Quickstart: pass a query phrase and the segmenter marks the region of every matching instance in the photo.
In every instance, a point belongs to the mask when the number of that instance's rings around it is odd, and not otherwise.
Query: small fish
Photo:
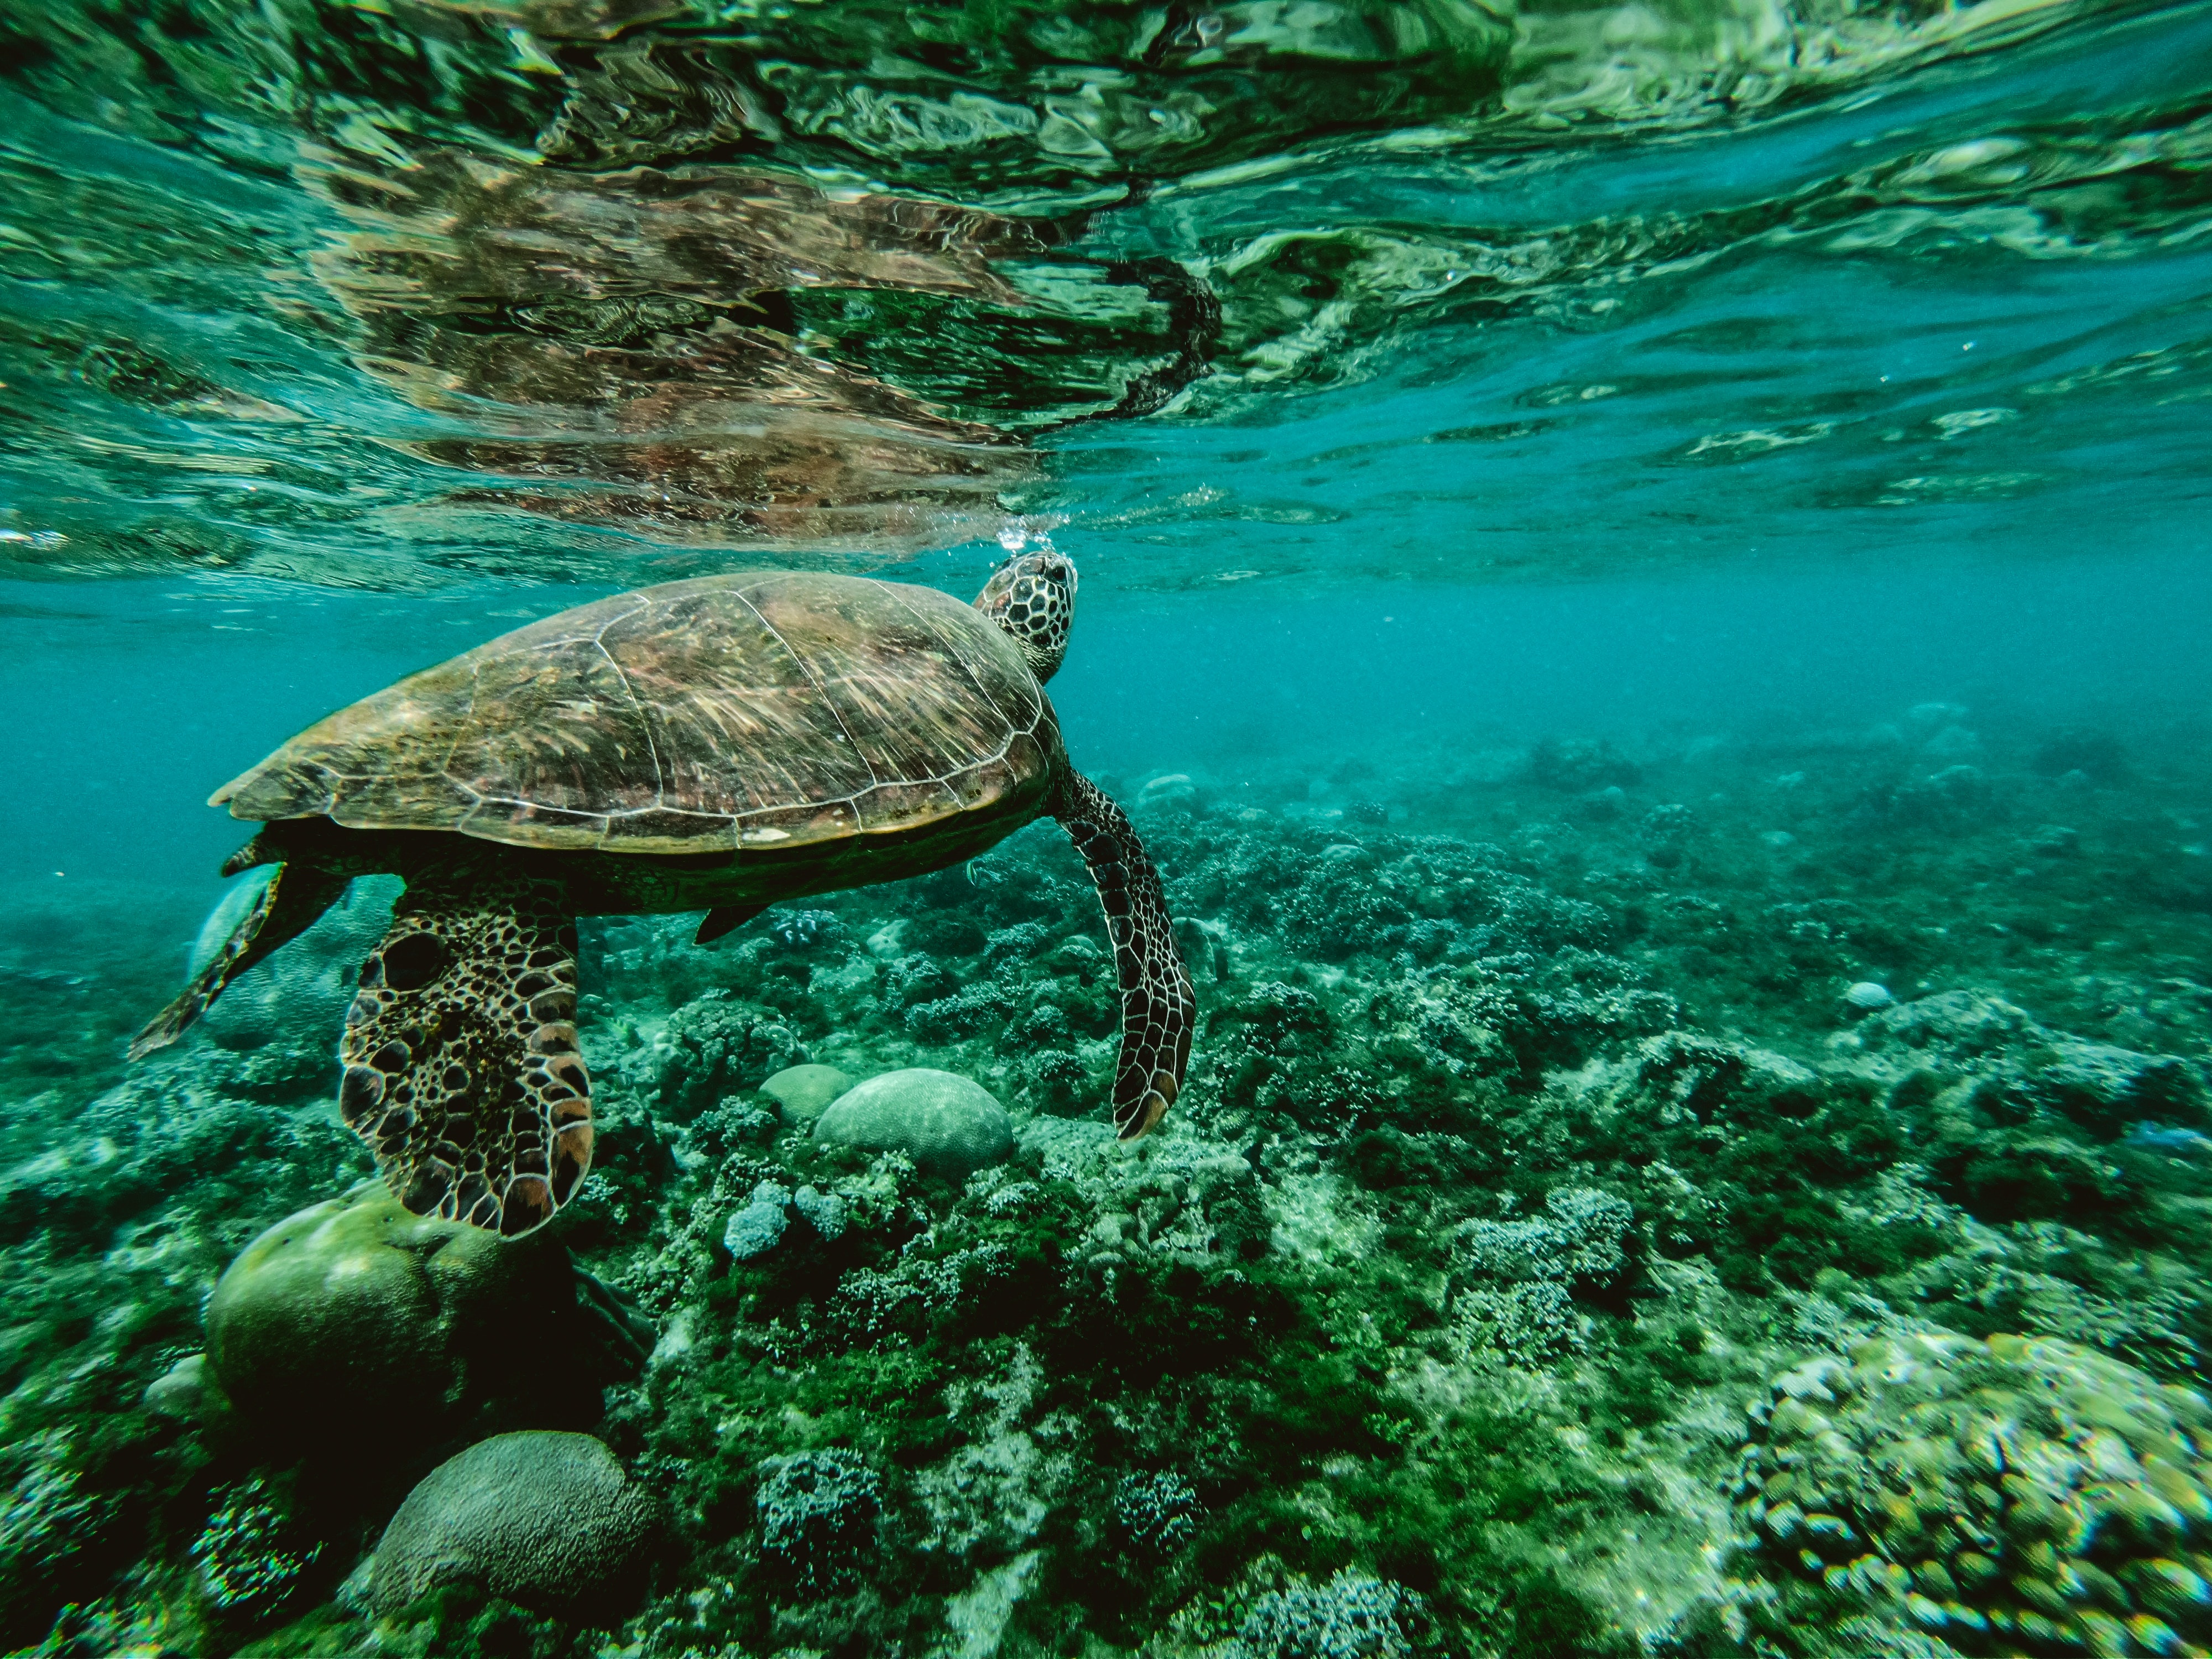
[[[51,969],[29,969],[0,964],[0,982],[22,984],[73,990],[91,984],[91,975],[69,974],[62,970]]]
[[[2145,1120],[2132,1127],[2125,1138],[2129,1145],[2185,1152],[2212,1147],[2212,1140],[2195,1131],[2179,1127],[2161,1125]]]

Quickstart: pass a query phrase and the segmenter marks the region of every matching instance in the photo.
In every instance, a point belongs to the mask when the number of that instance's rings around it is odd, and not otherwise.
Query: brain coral
[[[1793,1626],[1820,1622],[1824,1597],[1972,1655],[2204,1655],[2212,1640],[2212,1407],[2197,1391],[2160,1383],[2133,1366],[2058,1340],[1997,1335],[1985,1341],[1937,1332],[1871,1339],[1844,1359],[1824,1356],[1779,1378],[1770,1406],[1758,1407],[1732,1493],[1756,1540],[1750,1553],[1776,1582]]]
[[[392,1613],[443,1584],[469,1583],[532,1610],[607,1626],[629,1608],[640,1591],[656,1522],[653,1504],[603,1443],[582,1434],[525,1431],[479,1442],[440,1466],[415,1487],[391,1521],[375,1552],[369,1595],[380,1613]]]

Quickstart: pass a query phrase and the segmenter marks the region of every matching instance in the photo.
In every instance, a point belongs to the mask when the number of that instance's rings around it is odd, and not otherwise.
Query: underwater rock
[[[2055,1338],[1971,1337],[1928,1331],[1863,1341],[1845,1357],[1820,1357],[1776,1380],[1770,1405],[1756,1407],[1732,1493],[1753,1537],[1747,1553],[1782,1593],[1781,1611],[1795,1627],[1822,1627],[1844,1610],[1948,1641],[1969,1652],[2153,1654],[2199,1650],[2212,1635],[2212,1592],[2203,1575],[2212,1536],[2212,1406],[2196,1390],[2161,1384],[2135,1367]]]
[[[2172,1121],[2203,1127],[2206,1121],[2201,1081],[2188,1063],[2174,1056],[2147,1054],[2114,1046],[2063,1037],[2050,1043],[2051,1060],[2028,1076],[2018,1088],[2037,1103],[2049,1107],[2091,1133],[2109,1138],[2144,1120]]]
[[[2057,732],[2038,748],[2031,762],[2033,771],[2044,776],[2059,780],[2078,775],[2083,783],[2112,783],[2124,778],[2127,769],[2124,750],[2118,738],[2107,732],[2087,729],[2073,729]]]
[[[854,1086],[854,1079],[835,1066],[810,1063],[787,1067],[769,1077],[759,1086],[758,1092],[776,1100],[785,1121],[791,1124],[811,1123],[830,1103]]]
[[[603,1443],[586,1434],[522,1431],[482,1441],[441,1465],[415,1486],[393,1516],[376,1548],[369,1597],[379,1613],[392,1614],[439,1587],[465,1584],[550,1616],[606,1624],[627,1611],[642,1592],[647,1551],[657,1527],[653,1505]]]
[[[1527,775],[1533,782],[1566,793],[1587,794],[1610,786],[1632,786],[1639,781],[1642,769],[1619,753],[1609,740],[1571,739],[1564,741],[1548,740],[1537,744],[1528,757]]]
[[[2039,1028],[2026,1011],[2001,998],[1984,993],[1961,990],[1941,993],[1889,1008],[1868,1023],[1876,1032],[1891,1036],[1909,1047],[1932,1051],[1942,1058],[1961,1059],[2008,1049]]]
[[[1784,1055],[1741,1044],[1720,1042],[1681,1031],[1671,1031],[1642,1042],[1633,1053],[1636,1089],[1662,1113],[1686,1113],[1707,1124],[1726,1118],[1756,1120],[1775,1117],[1801,1118],[1813,1109],[1819,1097],[1819,1074]]]
[[[859,1453],[836,1447],[769,1458],[759,1466],[760,1480],[755,1498],[763,1561],[785,1573],[801,1588],[817,1593],[831,1589],[849,1578],[857,1559],[872,1540],[879,1506],[879,1481]]]
[[[223,1403],[222,1391],[208,1373],[204,1353],[194,1353],[185,1358],[148,1385],[141,1395],[141,1405],[151,1413],[189,1422],[199,1419]]]
[[[1984,751],[1984,744],[1978,734],[1960,725],[1953,724],[1941,728],[1922,745],[1922,753],[1932,758],[1960,761],[1981,755]]]
[[[1687,805],[1679,803],[1670,803],[1655,806],[1638,823],[1636,831],[1637,838],[1650,847],[1678,845],[1691,835],[1697,827],[1696,816]]]
[[[1983,815],[1991,802],[1991,787],[1987,775],[1979,768],[1961,762],[1897,788],[1887,799],[1888,810],[1902,822],[1956,829]]]
[[[1579,797],[1577,804],[1578,813],[1585,820],[1595,823],[1608,823],[1621,817],[1628,809],[1629,799],[1625,790],[1616,784]]]
[[[2081,851],[2080,832],[2071,827],[2057,824],[2045,824],[2023,841],[2023,850],[2034,856],[2049,859],[2066,859],[2079,856]]]
[[[918,1168],[945,1179],[958,1181],[976,1170],[1004,1160],[1014,1145],[1010,1121],[994,1095],[969,1079],[932,1068],[908,1068],[883,1074],[854,1086],[831,1103],[815,1122],[816,1140],[878,1152],[898,1151],[912,1158]]]
[[[222,1274],[206,1305],[207,1368],[237,1411],[239,1428],[265,1449],[348,1457],[388,1458],[395,1439],[435,1439],[480,1408],[525,1411],[540,1423],[596,1418],[599,1382],[585,1356],[575,1279],[565,1247],[548,1236],[509,1241],[457,1223],[413,1215],[375,1183],[293,1215],[255,1238]],[[562,1364],[564,1343],[576,1363]]]

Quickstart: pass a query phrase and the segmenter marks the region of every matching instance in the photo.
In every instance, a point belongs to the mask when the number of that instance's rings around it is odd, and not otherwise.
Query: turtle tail
[[[134,1061],[174,1042],[193,1024],[234,977],[312,926],[347,889],[349,877],[316,864],[297,861],[276,862],[271,876],[250,908],[212,958],[180,994],[137,1035],[128,1050],[128,1058]],[[229,876],[261,860],[254,856],[258,838],[227,862],[222,872]]]
[[[1111,799],[1080,775],[1069,772],[1055,803],[1054,814],[1085,858],[1101,899],[1113,942],[1122,1013],[1122,1036],[1113,1092],[1114,1122],[1120,1139],[1134,1140],[1153,1127],[1178,1096],[1188,1061],[1196,1006],[1157,871],[1125,814]]]

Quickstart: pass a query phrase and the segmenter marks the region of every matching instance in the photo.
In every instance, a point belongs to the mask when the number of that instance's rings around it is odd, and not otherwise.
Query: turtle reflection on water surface
[[[591,1162],[590,1085],[575,1033],[577,915],[708,911],[699,939],[718,938],[775,901],[914,876],[972,858],[1041,814],[1057,817],[1086,860],[1110,924],[1124,1018],[1113,1114],[1125,1139],[1143,1134],[1176,1098],[1188,1061],[1194,1003],[1156,872],[1123,812],[1070,765],[1044,682],[1060,665],[1078,580],[1071,562],[1046,550],[1002,565],[971,607],[933,589],[818,574],[760,573],[675,581],[547,617],[396,684],[314,725],[214,795],[237,817],[266,823],[224,869],[275,864],[276,875],[206,967],[133,1042],[133,1058],[173,1041],[238,973],[306,929],[358,875],[391,871],[408,883],[388,933],[364,964],[341,1042],[340,1107],[407,1206],[514,1236],[541,1225],[571,1196]]]

